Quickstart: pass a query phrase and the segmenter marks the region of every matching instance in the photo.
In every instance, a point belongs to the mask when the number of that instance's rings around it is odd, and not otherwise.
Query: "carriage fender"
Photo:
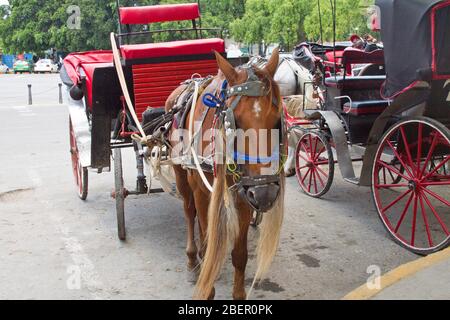
[[[372,186],[372,169],[378,147],[379,142],[386,131],[389,120],[403,113],[410,111],[428,101],[431,92],[429,84],[422,82],[418,82],[415,86],[396,97],[393,101],[377,119],[371,129],[364,157],[363,167],[361,172],[360,185],[365,186]],[[424,108],[420,108],[415,111],[423,111]],[[418,116],[423,115],[419,113]]]
[[[75,137],[77,144],[81,166],[86,168],[91,167],[91,142],[90,129],[89,122],[87,117],[85,108],[84,99],[78,101],[74,100],[70,97],[70,88],[66,87],[63,91],[64,97],[64,101],[67,101],[67,104],[72,125],[74,132]]]
[[[355,174],[348,144],[348,141],[345,128],[342,120],[334,111],[310,110],[306,110],[307,118],[309,120],[318,120],[322,118],[325,120],[330,130],[333,139],[334,145],[336,152],[340,170],[343,178],[348,181],[353,183],[357,183],[357,179]]]

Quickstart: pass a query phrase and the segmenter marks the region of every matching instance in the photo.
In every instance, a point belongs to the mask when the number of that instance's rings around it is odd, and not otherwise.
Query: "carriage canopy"
[[[388,76],[384,94],[388,96],[393,96],[403,91],[416,81],[425,80],[450,79],[450,0],[377,0],[376,4],[380,10],[379,15],[381,27],[381,35],[385,48],[386,71]]]

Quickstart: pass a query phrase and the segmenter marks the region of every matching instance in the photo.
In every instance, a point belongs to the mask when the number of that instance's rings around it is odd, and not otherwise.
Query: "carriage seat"
[[[168,57],[192,55],[199,55],[212,54],[214,50],[220,53],[225,53],[225,44],[224,40],[217,38],[213,38],[211,39],[207,39],[189,40],[160,43],[142,44],[122,45],[121,48],[122,55],[125,60],[147,59],[154,58]]]
[[[344,77],[342,76],[326,78],[325,81],[326,86],[329,87],[336,88],[340,90],[379,90],[385,81],[387,77],[384,75],[377,76],[350,76]]]
[[[389,105],[390,101],[386,100],[375,100],[371,101],[353,101],[352,103],[348,102],[344,104],[344,112],[350,115],[355,116],[374,115],[378,115],[382,113]]]

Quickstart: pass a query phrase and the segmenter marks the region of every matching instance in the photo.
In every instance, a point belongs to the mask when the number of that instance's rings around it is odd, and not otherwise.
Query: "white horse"
[[[313,76],[310,71],[299,64],[293,59],[285,56],[281,61],[277,72],[274,79],[279,85],[281,90],[281,94],[283,97],[296,96],[302,96],[300,98],[307,104],[302,107],[305,109],[312,109],[317,108],[319,101],[314,98]],[[301,133],[294,130],[294,131],[289,134],[288,139],[288,157],[286,161],[284,169],[287,176],[291,176],[295,174],[295,152]]]
[[[314,98],[313,76],[310,71],[296,62],[292,57],[281,57],[278,69],[275,75],[274,79],[279,85],[282,97],[288,97],[295,96],[302,101],[300,105],[305,109],[316,109],[319,105],[319,99]],[[294,130],[289,134],[288,141],[288,156],[284,169],[287,176],[291,176],[295,174],[295,151],[302,132]],[[255,57],[250,60],[249,64],[263,68],[267,62],[267,60],[261,57]],[[302,105],[304,100],[306,105]]]
[[[296,62],[293,58],[284,56],[280,58],[279,66],[274,78],[274,79],[279,85],[282,97],[297,96],[306,96],[307,108],[317,105],[317,99],[313,98],[314,89],[311,84],[313,80],[313,76],[308,69],[305,68]],[[256,56],[249,60],[249,65],[254,65],[260,68],[264,68],[268,60],[259,56]]]

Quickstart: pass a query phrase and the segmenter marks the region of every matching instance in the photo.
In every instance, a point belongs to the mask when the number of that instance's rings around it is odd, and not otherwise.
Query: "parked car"
[[[2,63],[0,63],[0,74],[3,73],[8,73],[9,71],[9,70],[8,66]]]
[[[30,72],[28,73],[33,73],[34,66],[32,62],[30,61],[20,60],[18,60],[14,63],[13,70],[15,74],[19,73]]]
[[[48,59],[41,59],[35,64],[34,68],[34,72],[37,73],[54,73],[58,72],[58,66],[55,64],[54,64],[52,60]]]

